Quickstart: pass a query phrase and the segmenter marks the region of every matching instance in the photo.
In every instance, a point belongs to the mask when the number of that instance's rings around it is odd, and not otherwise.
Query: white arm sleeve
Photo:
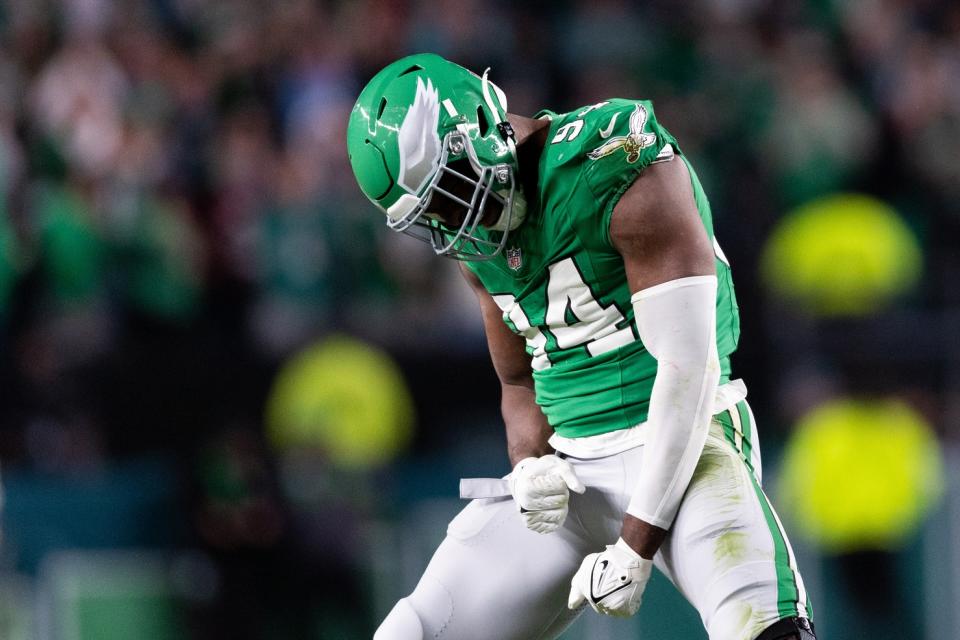
[[[720,376],[720,367],[716,344],[715,314],[717,278],[711,275],[681,278],[636,292],[631,298],[641,341],[659,363],[649,403],[642,465],[638,482],[627,509],[628,513],[650,524],[666,529],[670,527],[704,446],[711,418],[713,403]]]

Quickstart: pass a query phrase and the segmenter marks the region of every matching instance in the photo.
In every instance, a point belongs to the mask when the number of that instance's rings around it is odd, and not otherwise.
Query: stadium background
[[[712,201],[718,237],[734,268],[744,331],[734,370],[746,380],[764,441],[765,483],[793,535],[824,638],[940,638],[960,636],[960,512],[956,447],[960,409],[960,5],[946,0],[818,0],[564,1],[8,0],[0,4],[0,450],[5,493],[0,548],[0,637],[7,639],[366,638],[395,599],[410,590],[454,510],[457,477],[506,473],[497,392],[474,303],[452,267],[412,241],[389,233],[355,186],[345,154],[346,117],[361,86],[382,65],[409,52],[436,51],[478,71],[488,66],[517,113],[573,108],[612,96],[649,97],[700,173]],[[637,620],[614,623],[588,614],[565,638],[701,638],[696,619],[657,579]]]

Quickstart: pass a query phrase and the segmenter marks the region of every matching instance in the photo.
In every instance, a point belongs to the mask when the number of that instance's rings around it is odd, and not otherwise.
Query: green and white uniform
[[[566,114],[542,113],[552,121],[541,161],[538,193],[529,199],[526,223],[512,233],[504,254],[490,261],[466,263],[503,310],[505,324],[527,340],[538,402],[557,434],[550,442],[566,456],[589,491],[583,496],[571,494],[570,511],[562,530],[544,537],[524,529],[510,500],[494,497],[475,500],[452,522],[444,541],[408,602],[420,611],[425,633],[441,631],[440,637],[554,637],[573,619],[571,614],[539,604],[566,592],[569,578],[584,555],[616,539],[642,464],[643,429],[657,364],[638,338],[622,257],[609,242],[609,221],[616,202],[643,169],[659,159],[686,162],[675,140],[656,120],[650,102],[611,100]],[[811,615],[793,554],[777,517],[760,486],[761,463],[758,440],[742,381],[730,381],[730,359],[739,338],[739,318],[728,262],[714,239],[718,280],[716,338],[722,374],[707,442],[668,537],[654,561],[700,613],[711,640],[750,640],[779,618]],[[518,617],[490,619],[485,604],[516,582],[524,583]],[[711,210],[698,179],[688,163],[695,199],[706,231],[713,240]],[[452,611],[440,605],[462,575],[471,575],[469,594],[453,588]],[[484,619],[480,636],[470,628]]]
[[[487,79],[429,53],[397,60],[375,76],[357,99],[348,128],[348,153],[362,191],[385,213],[388,226],[428,241],[438,254],[459,258],[477,276],[503,311],[506,324],[526,339],[539,404],[556,433],[551,443],[566,456],[587,492],[570,496],[569,513],[558,531],[542,536],[526,528],[502,480],[473,483],[475,499],[450,523],[447,534],[412,593],[400,599],[378,629],[374,640],[458,639],[547,640],[558,637],[578,613],[566,608],[571,579],[584,557],[615,541],[644,465],[643,437],[657,364],[639,338],[622,258],[610,243],[609,225],[614,205],[640,172],[657,160],[687,163],[674,139],[657,121],[650,102],[612,99],[565,114],[543,113],[551,122],[540,165],[536,193],[520,193],[516,149],[506,118],[506,96]],[[730,356],[737,346],[739,323],[729,266],[716,241],[716,345],[722,371],[707,440],[655,563],[699,611],[711,640],[750,640],[781,618],[809,615],[804,588],[783,531],[761,488],[759,444],[741,381],[730,381]],[[467,208],[458,230],[445,229],[430,213],[432,198],[447,197]],[[706,231],[713,238],[710,207],[691,167],[692,190]],[[478,225],[489,203],[500,204],[501,217],[489,232]],[[467,186],[470,195],[462,199],[446,189],[448,179]]]
[[[609,225],[614,205],[644,167],[680,151],[674,138],[657,122],[650,102],[614,99],[566,114],[541,113],[552,120],[540,166],[539,191],[529,204],[526,223],[511,234],[504,254],[490,261],[467,263],[503,311],[505,323],[527,340],[538,402],[556,433],[569,439],[590,436],[632,427],[645,421],[657,364],[638,338],[622,257],[610,242]],[[718,287],[716,308],[718,353],[721,360],[721,385],[729,380],[730,360],[739,336],[739,318],[729,267],[716,244]],[[711,208],[691,167],[694,194],[705,229],[713,240]]]

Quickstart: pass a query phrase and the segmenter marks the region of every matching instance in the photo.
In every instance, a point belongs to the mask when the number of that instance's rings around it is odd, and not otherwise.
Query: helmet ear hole
[[[486,137],[488,134],[491,126],[485,110],[479,104],[477,107],[477,116],[479,128],[479,133],[481,137]]]

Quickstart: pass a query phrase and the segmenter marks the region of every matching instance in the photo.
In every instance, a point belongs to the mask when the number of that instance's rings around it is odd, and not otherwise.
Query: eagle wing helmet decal
[[[656,143],[656,134],[643,132],[648,116],[647,109],[641,104],[637,104],[629,120],[629,133],[625,136],[619,136],[612,138],[589,153],[588,158],[596,160],[609,155],[621,148],[627,155],[627,163],[635,163],[640,157],[640,150]]]
[[[429,79],[425,85],[422,78],[418,78],[416,93],[413,103],[408,110],[398,131],[398,140],[400,165],[397,182],[411,193],[417,194],[437,169],[441,155],[441,143],[438,133],[440,106],[438,91]]]

